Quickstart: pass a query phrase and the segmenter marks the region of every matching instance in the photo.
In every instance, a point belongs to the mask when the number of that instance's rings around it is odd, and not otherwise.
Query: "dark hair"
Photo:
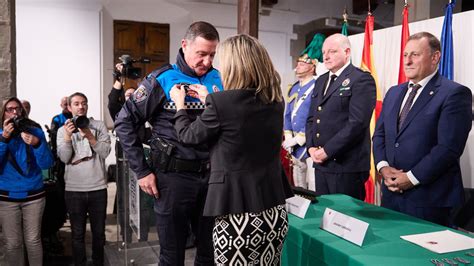
[[[72,94],[68,97],[67,103],[68,101],[68,106],[72,106],[71,105],[72,98],[78,96],[83,97],[86,101],[87,103],[88,101],[87,97],[82,93],[80,92],[76,92]]]
[[[219,41],[219,35],[215,27],[211,24],[207,22],[202,21],[198,21],[191,24],[187,30],[184,39],[188,40],[193,41],[198,37],[201,37],[209,41],[215,41],[215,40]]]
[[[16,97],[12,97],[10,98],[9,98],[5,101],[4,102],[2,107],[1,114],[2,119],[0,124],[0,128],[4,129],[3,128],[3,123],[5,118],[6,108],[6,107],[8,103],[13,101],[17,102],[22,111],[21,112],[21,116],[24,117],[25,117],[26,111],[23,106],[20,100]]]
[[[441,52],[441,46],[440,42],[437,37],[432,34],[428,32],[420,32],[415,34],[414,34],[409,37],[408,41],[415,40],[419,40],[423,38],[426,38],[427,40],[432,53],[439,51]]]

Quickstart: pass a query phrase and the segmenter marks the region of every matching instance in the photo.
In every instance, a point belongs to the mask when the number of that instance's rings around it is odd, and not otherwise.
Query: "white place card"
[[[288,212],[297,216],[303,219],[304,219],[305,216],[311,202],[311,201],[302,197],[298,196],[296,196],[286,199],[286,208]]]
[[[326,207],[321,223],[320,228],[338,236],[357,245],[362,246],[369,224],[365,222]]]

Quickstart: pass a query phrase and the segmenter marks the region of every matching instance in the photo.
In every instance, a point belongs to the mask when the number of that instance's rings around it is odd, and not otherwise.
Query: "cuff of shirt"
[[[420,183],[417,178],[416,178],[412,172],[413,171],[408,171],[410,172],[407,172],[408,179],[409,179],[411,183],[415,186],[419,184]]]
[[[386,161],[380,161],[376,166],[377,171],[380,172],[380,170],[384,167],[389,166],[389,163]]]

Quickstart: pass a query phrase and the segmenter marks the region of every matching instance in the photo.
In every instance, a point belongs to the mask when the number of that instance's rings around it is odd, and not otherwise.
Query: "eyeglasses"
[[[16,113],[20,113],[22,110],[22,108],[21,107],[10,107],[6,108],[6,111],[9,113],[14,113],[12,112],[16,111]]]

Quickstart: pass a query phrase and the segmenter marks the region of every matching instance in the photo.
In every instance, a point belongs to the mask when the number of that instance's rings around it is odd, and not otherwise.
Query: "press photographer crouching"
[[[51,167],[53,163],[53,157],[41,128],[38,124],[26,117],[26,113],[19,99],[12,97],[3,104],[0,143],[0,220],[6,244],[6,265],[24,265],[24,245],[27,252],[29,265],[42,265],[43,259],[43,253],[41,241],[41,222],[45,204],[42,170]]]

